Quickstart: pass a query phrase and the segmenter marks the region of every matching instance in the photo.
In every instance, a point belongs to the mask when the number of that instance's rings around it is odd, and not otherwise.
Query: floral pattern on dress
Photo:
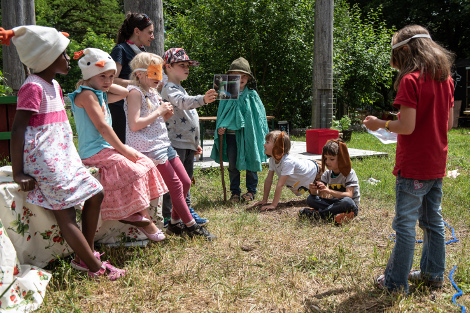
[[[98,193],[102,188],[99,182],[93,178],[83,165],[73,143],[73,135],[68,121],[44,125],[37,127],[28,126],[25,135],[24,158],[24,172],[29,175],[35,178],[37,182],[36,188],[29,192],[26,201],[48,209],[58,210],[72,207],[79,204],[85,200]]]

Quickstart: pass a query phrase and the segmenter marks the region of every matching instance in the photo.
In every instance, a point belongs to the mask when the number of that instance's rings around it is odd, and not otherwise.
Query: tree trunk
[[[10,29],[17,26],[26,25],[35,25],[35,17],[34,0],[17,0],[13,1],[9,0],[1,0],[2,26],[5,29]],[[16,95],[25,79],[25,72],[24,67],[20,60],[14,44],[12,43],[8,46],[3,45],[3,73],[6,79],[6,83],[5,84],[13,89],[13,93]]]
[[[164,35],[163,12],[163,7],[162,0],[124,0],[124,8],[125,12],[142,13],[147,14],[152,21],[154,25],[154,32],[155,40],[153,40],[148,50],[148,52],[154,53],[162,57],[164,53]]]
[[[314,21],[315,25],[314,34],[314,49],[313,68],[312,101],[312,128],[316,129],[323,128],[330,128],[332,124],[333,108],[333,18],[334,4],[333,0],[315,0],[315,12]]]

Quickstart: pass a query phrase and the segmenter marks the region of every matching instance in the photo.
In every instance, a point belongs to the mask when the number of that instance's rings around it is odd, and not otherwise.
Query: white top
[[[171,145],[166,127],[165,122],[162,116],[160,116],[154,121],[145,127],[135,132],[130,130],[128,118],[128,108],[127,97],[124,101],[124,110],[126,114],[126,144],[140,152],[144,153],[155,152]],[[162,102],[161,96],[157,93],[146,92],[137,86],[133,85],[129,85],[127,90],[138,90],[141,94],[141,100],[140,117],[145,117],[158,108]],[[151,104],[151,109],[148,104],[147,99],[149,99]]]
[[[288,154],[284,154],[280,162],[276,165],[274,158],[271,157],[269,160],[269,170],[275,172],[279,176],[288,176],[285,186],[298,196],[308,192],[309,184],[314,182],[316,176],[318,171],[318,167],[315,161],[311,160],[301,159],[297,159],[292,156]]]

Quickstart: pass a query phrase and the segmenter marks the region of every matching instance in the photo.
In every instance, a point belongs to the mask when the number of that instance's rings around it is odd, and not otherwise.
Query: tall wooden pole
[[[124,0],[124,7],[125,13],[129,12],[138,13],[143,13],[147,14],[154,24],[154,32],[155,40],[153,40],[148,50],[148,52],[154,53],[158,55],[163,56],[164,50],[164,40],[163,5],[162,0]]]
[[[26,25],[35,25],[35,17],[34,0],[17,0],[13,1],[9,0],[1,0],[2,16],[2,27],[5,29],[10,29],[17,26]],[[6,85],[12,88],[15,95],[16,95],[25,79],[25,73],[23,65],[20,60],[13,42],[8,46],[3,45],[3,73],[6,79]]]
[[[334,0],[315,0],[314,33],[314,49],[313,68],[312,101],[312,115],[311,124],[313,129],[324,128],[330,128],[332,124],[333,108],[333,22]]]

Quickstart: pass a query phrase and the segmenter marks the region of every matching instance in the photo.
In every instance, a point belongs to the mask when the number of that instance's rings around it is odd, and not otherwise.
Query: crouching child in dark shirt
[[[360,200],[360,195],[358,179],[355,172],[351,167],[351,162],[346,144],[338,140],[330,140],[324,145],[322,153],[322,168],[323,174],[320,181],[315,181],[309,185],[310,196],[306,200],[310,208],[306,208],[299,211],[299,216],[313,217],[317,219],[334,219],[336,224],[341,225],[346,222],[352,220],[358,213],[358,208]],[[327,166],[328,170],[324,171],[325,165]]]

